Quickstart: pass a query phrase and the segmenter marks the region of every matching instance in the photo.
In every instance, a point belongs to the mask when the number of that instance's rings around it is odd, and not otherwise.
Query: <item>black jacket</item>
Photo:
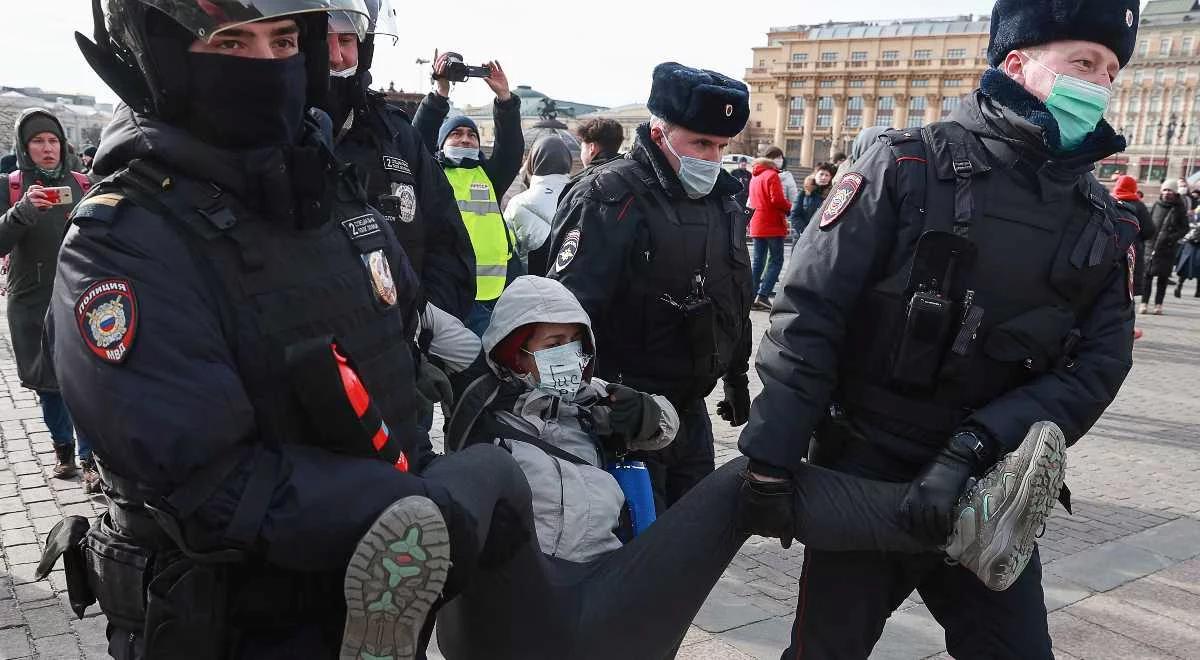
[[[400,208],[400,217],[390,216],[403,245],[418,272],[426,297],[436,306],[461,319],[469,312],[475,297],[475,264],[474,253],[453,193],[440,167],[403,111],[389,104],[379,95],[372,93],[367,97],[366,116],[358,116],[349,131],[337,142],[336,152],[340,160],[354,164],[371,200],[377,200],[382,196],[394,196],[407,204],[406,194],[415,194],[416,208]],[[377,201],[372,204],[383,209]]]
[[[442,145],[436,144],[438,132],[449,112],[449,99],[431,92],[421,103],[414,117],[413,124],[431,152],[437,154],[439,160],[445,168],[482,166],[492,183],[498,200],[502,197],[516,179],[522,164],[525,146],[521,125],[521,99],[514,94],[507,102],[494,101],[493,114],[496,137],[491,157],[482,157],[480,162],[471,161],[455,164],[444,158],[441,153]]]
[[[7,281],[7,313],[11,343],[17,364],[18,376],[23,387],[40,391],[57,391],[58,385],[52,366],[46,362],[42,349],[42,338],[46,313],[50,301],[56,262],[69,214],[75,205],[54,206],[40,211],[22,199],[11,209],[7,176],[3,182],[4,191],[0,200],[0,256],[9,255],[10,259]],[[35,167],[24,145],[17,144],[16,148],[21,177],[19,193],[22,197],[31,184],[40,183],[45,186],[71,187],[75,204],[83,197],[83,191],[75,178],[69,172],[54,184],[38,181]],[[16,134],[20,133],[20,126],[32,116],[38,115],[59,121],[48,112],[39,108],[25,111],[17,122]],[[68,144],[64,141],[61,146],[65,157]]]
[[[663,299],[685,300],[694,272],[710,266],[706,292],[715,306],[717,343],[726,382],[737,386],[746,383],[751,345],[749,259],[744,240],[746,217],[732,197],[742,186],[722,170],[711,194],[698,200],[689,199],[664,155],[650,139],[648,124],[638,128],[638,137],[626,158],[609,161],[564,191],[553,223],[548,277],[561,281],[579,300],[592,321],[597,343],[603,347],[603,358],[597,361],[597,375],[649,392],[668,395],[677,404],[686,404],[672,390],[712,386],[683,374],[691,369],[692,352],[679,312]],[[664,194],[676,217],[664,217],[654,200],[639,194],[613,169],[627,159],[636,161]]]
[[[187,524],[187,530],[212,543],[231,522],[249,483],[269,484],[270,501],[247,549],[274,565],[307,572],[342,571],[355,543],[389,501],[426,490],[417,479],[383,461],[324,450],[303,437],[267,442],[280,430],[266,423],[252,394],[279,358],[274,347],[237,345],[242,329],[231,325],[226,297],[216,274],[221,268],[199,258],[196,244],[175,220],[117,195],[80,206],[62,247],[51,307],[55,366],[63,385],[62,390],[78,428],[93,440],[98,459],[114,473],[139,483],[139,498],[163,498],[189,481],[198,470],[225,457],[234,458],[233,470]],[[98,174],[111,175],[136,158],[150,158],[184,178],[210,183],[264,217],[280,217],[270,206],[277,199],[289,204],[297,193],[279,188],[278,164],[262,169],[279,151],[266,149],[240,154],[219,150],[170,125],[137,116],[123,107],[107,128],[95,163]],[[136,326],[124,315],[130,345],[122,363],[112,363],[97,356],[77,318],[77,305],[94,284],[110,279],[129,281],[136,300]],[[295,292],[290,316],[330,314],[328,309],[306,308],[305,291],[334,286],[324,266],[337,265],[339,280],[367,290],[371,283],[361,259],[325,253],[296,255],[298,275],[291,281],[256,281],[256,292]],[[290,244],[316,233],[327,234],[327,226],[303,230],[281,228]],[[394,268],[397,287],[414,277]],[[292,331],[279,315],[263,314],[279,321],[275,330]],[[263,241],[259,246],[263,251],[276,250],[282,242]],[[249,372],[240,366],[257,359],[263,368]],[[395,258],[400,247],[389,237],[389,253]],[[306,428],[298,419],[286,426]],[[402,335],[388,341],[405,342]]]
[[[976,190],[990,177],[1015,180],[1059,204],[1069,204],[1081,217],[1052,217],[1043,212],[1008,220],[1002,190],[977,203],[976,235],[1044,237],[1036,250],[1012,250],[1014,256],[982,254],[978,262],[999,272],[991,288],[983,281],[977,300],[1004,300],[1014,289],[1046,289],[1051,263],[1020,263],[1019,259],[1059,260],[1079,257],[1083,266],[1094,256],[1102,293],[1077,320],[1080,337],[1068,367],[1049,361],[1042,375],[1019,375],[1026,348],[1010,340],[1005,348],[1017,362],[1012,367],[995,364],[1007,374],[1016,373],[1022,384],[979,404],[954,410],[963,426],[983,432],[998,456],[1016,447],[1034,422],[1047,419],[1060,425],[1069,443],[1081,437],[1110,405],[1132,364],[1132,309],[1125,250],[1133,240],[1133,225],[1118,222],[1109,197],[1091,175],[1092,163],[1124,147],[1105,123],[1081,149],[1063,158],[1056,157],[1042,128],[1026,116],[1037,116],[1031,107],[1022,114],[1011,109],[1037,102],[1010,82],[985,79],[984,89],[967,98],[951,119],[975,135],[968,152],[980,155]],[[949,151],[912,159],[900,158],[886,139],[870,148],[852,168],[862,183],[853,191],[853,179],[844,176],[830,199],[842,199],[843,211],[829,224],[829,203],[798,242],[756,360],[763,387],[740,439],[740,449],[757,463],[795,471],[808,454],[810,437],[825,421],[845,366],[876,344],[890,346],[899,331],[880,328],[868,294],[881,283],[905,271],[926,224],[945,220],[926,216],[914,181],[936,176],[950,186],[947,200],[952,202],[955,177]],[[881,421],[851,414],[853,459],[872,465],[864,473],[899,480],[910,478],[946,443],[950,432],[916,442],[897,436],[898,428],[883,429]],[[1057,239],[1067,221],[1089,227],[1098,210],[1107,217],[1094,241],[1087,240],[1085,249],[1062,255]],[[1072,247],[1083,240],[1062,241]],[[899,131],[895,140],[910,140]],[[981,302],[987,319],[989,303]]]
[[[1153,242],[1148,244],[1148,253],[1150,257],[1150,271],[1155,274],[1164,273],[1169,274],[1175,263],[1179,243],[1188,232],[1189,225],[1186,204],[1182,199],[1177,199],[1173,204],[1161,199],[1154,204],[1151,210],[1152,221],[1157,231]]]

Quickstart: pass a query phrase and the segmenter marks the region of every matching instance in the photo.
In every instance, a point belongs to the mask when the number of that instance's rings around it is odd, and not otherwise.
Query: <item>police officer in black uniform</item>
[[[548,276],[559,280],[578,297],[592,320],[604,356],[595,367],[598,376],[648,392],[665,395],[680,412],[682,428],[670,448],[646,457],[660,507],[669,506],[714,468],[714,440],[704,398],[723,377],[725,397],[717,411],[734,426],[744,424],[749,410],[748,364],[751,347],[749,258],[744,240],[746,217],[733,197],[742,186],[720,167],[721,152],[731,137],[742,131],[749,114],[747,87],[739,82],[712,71],[689,68],[673,62],[656,66],[648,107],[653,119],[640,127],[629,154],[600,166],[565,190],[556,215]]]
[[[465,319],[475,299],[475,255],[451,189],[439,165],[423,144],[407,113],[388,103],[382,93],[370,91],[370,71],[377,38],[395,40],[394,14],[387,0],[366,0],[372,17],[368,35],[360,42],[355,33],[343,31],[341,15],[335,14],[330,23],[330,36],[331,58],[329,105],[335,133],[336,154],[342,161],[354,164],[371,202],[391,222],[430,302],[460,319]]]
[[[993,11],[989,57],[993,67],[947,122],[885,134],[839,183],[798,245],[756,364],[765,389],[755,402],[739,447],[751,458],[750,481],[780,485],[809,457],[843,472],[897,482],[916,477],[901,509],[912,531],[931,539],[948,529],[958,487],[1014,449],[1037,421],[1055,422],[1070,445],[1084,435],[1111,403],[1131,366],[1133,319],[1131,279],[1136,222],[1126,221],[1092,173],[1093,164],[1126,146],[1102,118],[1112,80],[1129,60],[1135,43],[1139,5],[1135,0],[999,0]],[[1052,658],[1037,553],[1009,590],[990,592],[940,555],[912,556],[807,551],[793,645],[782,657],[867,658],[888,617],[914,588],[945,630],[950,655],[962,658]],[[776,498],[777,510],[762,506],[759,523],[787,536],[787,498]]]
[[[117,658],[227,658],[415,657],[419,629],[444,586],[451,597],[483,557],[499,562],[529,534],[511,529],[504,540],[489,525],[497,511],[529,516],[528,487],[510,456],[489,446],[436,460],[416,415],[411,338],[417,302],[417,280],[390,223],[366,204],[359,185],[331,153],[328,116],[305,108],[322,102],[329,78],[326,12],[335,9],[361,14],[359,33],[364,34],[367,13],[358,0],[110,0],[96,15],[96,44],[76,35],[90,64],[126,102],[105,133],[94,171],[106,177],[78,207],[60,255],[51,309],[53,358],[78,425],[92,438],[110,509],[93,529],[83,518],[69,518],[51,532],[42,574],[64,553],[71,601],[78,613],[97,600],[108,619],[109,653]]]

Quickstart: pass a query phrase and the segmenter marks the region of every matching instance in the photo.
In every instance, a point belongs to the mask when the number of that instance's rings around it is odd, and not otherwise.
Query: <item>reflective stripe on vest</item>
[[[492,301],[499,297],[506,283],[507,265],[512,255],[508,231],[493,186],[482,167],[469,168],[446,168],[445,173],[454,191],[455,197],[474,250],[476,259],[477,292],[476,301]]]

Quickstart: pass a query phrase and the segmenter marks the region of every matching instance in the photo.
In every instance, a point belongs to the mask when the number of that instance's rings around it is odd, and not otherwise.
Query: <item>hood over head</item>
[[[874,144],[880,136],[887,132],[889,128],[881,126],[872,126],[864,129],[854,139],[848,159],[851,163],[860,159],[870,146]]]
[[[564,140],[558,134],[546,134],[539,138],[532,147],[529,154],[529,173],[534,176],[561,175],[569,174],[572,168],[572,158],[570,150]]]
[[[58,137],[61,145],[59,171],[66,166],[68,151],[64,132],[60,122],[52,113],[43,108],[29,108],[20,113],[15,123],[14,132],[14,148],[17,158],[18,168],[24,171],[30,171],[38,169],[28,152],[28,141],[41,132],[52,132]]]
[[[590,319],[574,295],[558,281],[536,276],[523,276],[514,280],[499,298],[493,312],[490,325],[483,336],[483,349],[489,366],[499,375],[503,376],[510,370],[502,364],[511,361],[500,354],[514,355],[528,337],[529,331],[524,329],[536,323],[555,323],[582,324],[586,328],[585,349],[595,351],[595,340]],[[584,376],[590,378],[592,369],[589,364]]]

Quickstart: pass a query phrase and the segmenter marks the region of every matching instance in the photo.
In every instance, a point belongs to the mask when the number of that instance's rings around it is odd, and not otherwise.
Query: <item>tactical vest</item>
[[[978,138],[954,122],[886,134],[897,161],[897,191],[902,229],[892,249],[895,261],[888,265],[888,274],[864,295],[848,325],[835,401],[849,411],[894,434],[913,438],[946,437],[975,409],[1057,367],[1071,368],[1081,321],[1112,276],[1124,266],[1131,233],[1109,203],[1107,191],[1092,177],[1057,173],[1050,167],[993,165]],[[953,245],[958,237],[974,245],[959,257],[970,264],[947,285],[952,310],[943,343],[924,356],[918,367],[932,367],[930,383],[915,383],[904,374],[905,340],[915,332],[908,312],[930,269],[923,262],[922,245]]]
[[[605,171],[617,173],[626,185],[599,188],[600,201],[609,204],[626,203],[631,193],[645,212],[629,257],[627,276],[615,297],[614,313],[601,333],[607,343],[597,360],[597,376],[668,397],[676,406],[689,404],[711,392],[718,379],[726,373],[741,339],[752,296],[748,252],[745,241],[746,217],[732,197],[676,201],[668,196],[652,173],[634,159],[622,158],[603,165]],[[697,275],[703,280],[703,297],[711,303],[711,313],[705,317],[690,304]],[[563,227],[558,234],[563,236],[571,228]]]
[[[412,343],[419,283],[387,222],[353,194],[352,179],[342,178],[332,220],[314,229],[285,228],[252,212],[213,185],[165,172],[153,163],[134,161],[129,168],[103,183],[97,189],[119,190],[135,203],[157,213],[178,228],[221,308],[222,328],[235,358],[237,369],[255,411],[259,443],[269,446],[293,443],[317,445],[340,452],[373,457],[377,453],[369,446],[330,446],[329,438],[318,435],[324,411],[306,409],[297,388],[307,374],[297,372],[296,365],[306,350],[328,350],[332,344],[348,359],[383,419],[394,445],[419,467],[432,452],[427,435],[417,424],[415,373]]]
[[[368,203],[379,211],[389,221],[415,272],[420,276],[424,266],[426,226],[416,192],[416,180],[407,156],[396,149],[393,137],[401,130],[392,123],[398,121],[389,110],[372,103],[365,115],[355,111],[355,126],[362,126],[350,132],[335,150],[341,161],[356,164],[360,178],[364,178]]]
[[[491,181],[482,167],[468,168],[445,168],[445,174],[453,189],[455,197],[474,250],[476,259],[476,300],[485,302],[496,300],[501,294],[506,283],[509,261],[513,254],[512,242]]]

